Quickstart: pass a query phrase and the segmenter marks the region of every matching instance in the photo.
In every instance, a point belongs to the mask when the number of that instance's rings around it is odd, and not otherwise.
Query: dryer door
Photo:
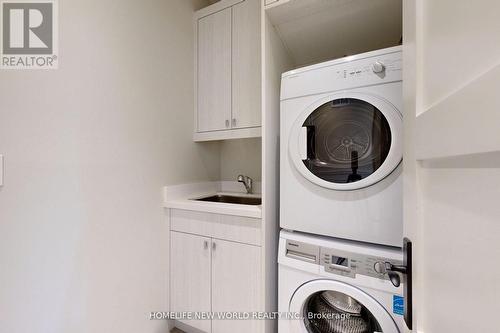
[[[297,289],[291,299],[289,311],[302,320],[291,320],[291,333],[371,333],[375,332],[392,333],[401,333],[396,324],[384,307],[373,298],[358,288],[338,281],[330,280],[314,280],[303,285]]]
[[[400,163],[402,159],[402,115],[394,106],[385,100],[373,95],[352,92],[334,94],[320,100],[303,111],[294,124],[289,139],[289,151],[290,157],[297,170],[307,179],[317,185],[336,190],[354,190],[366,187],[376,183],[388,176]]]

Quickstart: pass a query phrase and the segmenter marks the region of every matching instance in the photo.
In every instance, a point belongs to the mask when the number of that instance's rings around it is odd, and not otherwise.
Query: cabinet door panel
[[[197,87],[198,92],[197,101],[197,130],[201,132],[228,129],[231,116],[231,15],[232,8],[228,8],[219,12],[209,15],[198,20],[198,47],[197,60],[198,58]]]
[[[170,301],[171,311],[178,312],[211,312],[211,307],[210,281],[211,277],[211,255],[210,238],[175,232],[171,232],[170,273]],[[211,324],[210,320],[180,320],[184,323],[208,333],[211,332]]]
[[[260,247],[227,241],[212,239],[214,246],[212,253],[212,308],[214,312],[249,312],[262,310],[261,301],[262,290],[261,289],[261,278]],[[214,319],[212,323],[212,333],[255,333],[262,332],[263,321],[251,320],[220,320]]]
[[[261,126],[261,39],[260,18],[261,0],[246,0],[234,6],[233,5],[232,62],[233,60],[232,73],[232,128],[240,128]]]

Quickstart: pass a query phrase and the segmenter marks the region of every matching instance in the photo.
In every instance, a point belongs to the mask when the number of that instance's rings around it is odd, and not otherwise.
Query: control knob
[[[400,265],[395,265],[389,262],[378,261],[374,264],[373,268],[378,274],[383,275],[387,274],[391,282],[395,287],[399,287],[401,282],[401,278],[398,272],[404,275],[407,274],[407,267]]]
[[[377,262],[375,262],[374,267],[375,272],[377,272],[379,274],[385,274],[386,272],[385,262],[379,261]]]
[[[378,61],[376,61],[376,62],[372,64],[372,71],[375,73],[381,73],[385,71],[385,66],[382,62]]]

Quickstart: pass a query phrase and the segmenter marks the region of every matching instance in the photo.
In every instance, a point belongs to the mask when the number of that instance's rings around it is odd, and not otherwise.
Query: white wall
[[[458,1],[448,0],[433,1],[426,0],[420,4],[421,8],[422,24],[421,32],[422,44],[421,48],[422,68],[422,78],[426,84],[422,86],[422,110],[429,108],[470,83],[474,79],[500,64],[500,43],[495,42],[500,34],[500,25],[498,19],[499,4],[497,0]]]
[[[500,44],[495,42],[500,34],[500,22],[497,15],[500,5],[496,0],[462,1],[405,0],[405,94],[405,231],[415,242],[417,271],[416,278],[416,327],[419,332],[431,333],[450,332],[491,332],[499,330],[495,320],[500,307],[500,268],[495,264],[500,256],[498,241],[500,208],[497,201],[500,196],[500,158],[498,151],[481,154],[472,154],[455,142],[467,141],[480,143],[484,137],[481,132],[486,128],[480,123],[489,123],[488,133],[493,127],[498,148],[498,123],[490,121],[498,118],[498,109],[490,105],[500,105],[500,96],[491,94],[492,89],[500,85],[499,65],[500,61]],[[448,142],[450,150],[463,152],[462,156],[450,157],[445,148],[440,153],[443,159],[428,159],[427,146],[447,146],[441,142]],[[444,126],[435,126],[427,120],[443,118],[443,111],[451,121]],[[456,131],[457,127],[466,129],[453,138],[443,137],[443,133]],[[461,103],[453,102],[465,96]],[[477,143],[478,153],[483,146]],[[418,132],[424,128],[430,132]],[[474,120],[479,114],[482,119]],[[426,126],[418,126],[424,121]],[[415,161],[420,156],[423,161]]]
[[[262,160],[262,151],[261,138],[249,138],[247,139],[229,140],[220,142],[220,152],[221,158],[220,171],[221,169],[220,178],[221,180],[232,181],[236,181],[238,175],[241,174],[248,176],[255,180],[260,181],[262,178],[261,164]]]
[[[161,206],[161,189],[163,185],[220,178],[218,144],[196,144],[192,143],[193,69],[192,12],[206,3],[201,0],[144,0],[138,1],[60,0],[60,69],[55,71],[0,71],[0,153],[5,155],[5,185],[0,191],[0,333],[157,332],[164,331],[166,323],[148,321],[149,311],[166,309],[167,291],[166,279],[168,251],[165,240],[166,227]]]

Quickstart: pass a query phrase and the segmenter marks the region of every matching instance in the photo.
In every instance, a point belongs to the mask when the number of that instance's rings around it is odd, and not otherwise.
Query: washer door
[[[373,298],[356,287],[335,280],[314,280],[303,285],[296,290],[291,300],[289,309],[290,313],[297,314],[303,318],[302,320],[290,320],[291,333],[371,333],[375,332],[392,333],[401,333],[396,324],[388,312]]]
[[[356,190],[375,184],[389,175],[398,166],[402,159],[402,115],[392,104],[376,96],[352,92],[335,94],[318,101],[304,110],[295,122],[291,130],[289,141],[289,154],[293,163],[302,176],[317,185],[334,190]]]

